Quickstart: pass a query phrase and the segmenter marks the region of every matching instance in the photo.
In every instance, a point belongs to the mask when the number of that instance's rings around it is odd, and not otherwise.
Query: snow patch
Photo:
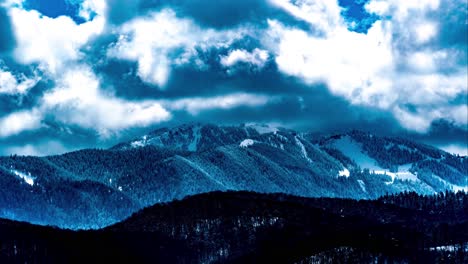
[[[387,183],[387,185],[389,184],[393,184],[395,180],[395,179],[404,180],[415,181],[419,181],[419,180],[416,175],[415,175],[408,171],[399,172],[395,173],[384,170],[377,170],[373,171],[374,174],[385,175],[386,175],[392,178],[392,181]]]
[[[463,186],[453,185],[452,183],[452,190],[457,193],[458,192],[463,192],[468,193],[468,186]]]
[[[198,144],[201,138],[200,127],[201,126],[193,126],[192,129],[192,134],[193,138],[191,142],[188,146],[188,150],[193,152],[197,151]]]
[[[246,127],[249,127],[254,129],[260,134],[272,133],[276,134],[279,130],[278,128],[270,125],[264,124],[255,124],[249,123],[251,124],[246,124]]]
[[[147,144],[147,137],[146,135],[142,137],[142,140],[138,140],[131,143],[131,147],[135,148],[142,147],[146,146]]]
[[[26,174],[16,170],[11,170],[11,172],[22,179],[28,184],[31,186],[35,185],[34,184],[35,177],[31,176],[31,173]]]
[[[349,177],[350,175],[350,173],[348,169],[344,168],[343,170],[339,171],[339,176]]]
[[[464,244],[466,245],[452,245],[440,246],[428,248],[432,251],[443,251],[456,252],[460,250],[460,249],[465,251],[465,253],[468,249],[468,244]]]
[[[439,176],[434,174],[432,174],[432,176],[442,182],[445,186],[450,188],[451,189],[455,192],[459,192],[461,191],[468,192],[468,185],[463,186],[459,186],[451,183],[447,181]]]
[[[344,136],[337,140],[333,141],[332,146],[333,147],[341,152],[346,156],[353,160],[357,165],[363,169],[366,168],[370,170],[370,171],[375,170],[382,170],[377,164],[377,162],[366,154],[363,150],[362,145],[354,140],[349,136]]]
[[[297,135],[295,138],[296,143],[301,149],[302,154],[305,159],[311,163],[313,163],[313,162],[308,156],[308,154],[305,147],[301,141],[297,138]]]
[[[240,147],[245,148],[249,147],[250,146],[254,145],[255,141],[254,143],[254,140],[250,139],[246,139],[242,141],[239,145]]]
[[[204,169],[200,166],[194,162],[184,157],[180,156],[177,155],[177,159],[178,158],[186,163],[192,168],[197,171],[198,171],[204,175],[209,179],[210,179],[221,186],[225,188],[226,187],[223,183],[218,180]]]
[[[368,192],[366,190],[365,183],[361,180],[357,180],[358,183],[360,187],[363,191],[364,192]]]

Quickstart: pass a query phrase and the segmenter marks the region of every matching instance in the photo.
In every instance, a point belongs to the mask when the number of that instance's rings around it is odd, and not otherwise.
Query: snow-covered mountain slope
[[[120,144],[112,148],[115,150],[123,150],[140,147],[149,146],[154,146],[180,150],[193,151],[191,152],[201,151],[218,146],[238,143],[242,140],[251,137],[256,137],[266,130],[266,127],[244,125],[235,127],[236,126],[218,126],[209,124],[205,125],[199,124],[186,124],[171,129],[167,128],[159,129],[132,141]]]
[[[430,146],[410,141],[405,139],[392,137],[379,137],[371,134],[358,131],[354,131],[347,134],[337,135],[319,140],[315,140],[320,146],[341,161],[344,166],[348,169],[361,171],[365,170],[372,174],[387,175],[391,177],[391,181],[385,184],[394,184],[395,180],[404,181],[411,181],[418,184],[427,184],[437,191],[437,189],[442,188],[451,189],[455,191],[463,190],[468,191],[468,157],[455,156]]]
[[[218,190],[245,190],[266,193],[276,192],[313,197],[319,196],[364,199],[375,198],[388,193],[411,191],[427,194],[448,190],[467,190],[468,158],[454,156],[431,147],[402,139],[378,137],[366,133],[356,132],[330,137],[318,138],[286,129],[257,125],[223,126],[195,124],[157,130],[139,139],[118,145],[109,150],[83,150],[62,155],[41,158],[31,157],[0,157],[0,217],[71,227],[87,227],[88,219],[77,219],[70,221],[70,215],[76,216],[80,210],[87,210],[95,222],[104,225],[120,219],[130,213],[155,203],[170,201],[194,194]],[[34,214],[33,207],[40,207],[42,212],[48,212],[47,216]]]
[[[287,129],[261,124],[244,124],[237,126],[219,126],[211,124],[185,124],[172,128],[161,128],[141,137],[128,142],[122,143],[117,145],[112,148],[114,150],[124,150],[141,147],[150,146],[162,147],[171,149],[189,151],[194,152],[207,150],[219,146],[234,144],[239,144],[243,139],[255,138],[265,134],[275,134],[281,131],[288,131]]]

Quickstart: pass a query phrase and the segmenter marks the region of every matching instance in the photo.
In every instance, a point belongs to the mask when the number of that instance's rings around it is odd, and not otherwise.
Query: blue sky
[[[468,109],[467,74],[467,7],[465,1],[343,0],[218,0],[215,4],[207,0],[50,0],[3,0],[0,5],[0,156],[14,153],[48,155],[88,147],[107,147],[158,127],[188,122],[204,122],[234,124],[250,122],[267,123],[303,130],[326,133],[360,129],[382,134],[406,136],[466,154]]]

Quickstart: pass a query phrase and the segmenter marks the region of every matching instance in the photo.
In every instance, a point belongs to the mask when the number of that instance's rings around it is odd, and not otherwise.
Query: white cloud
[[[384,33],[385,24],[378,22],[369,31],[367,35],[348,31],[345,25],[329,32],[326,38],[313,36],[304,31],[297,29],[288,28],[276,21],[269,21],[270,31],[268,35],[281,36],[277,46],[273,46],[276,56],[276,62],[280,70],[290,75],[299,77],[308,83],[326,82],[333,93],[347,97],[354,103],[365,104],[377,104],[385,107],[391,105],[396,99],[395,95],[384,98],[375,98],[383,91],[391,89],[389,81],[384,78],[392,71],[393,63],[393,56],[390,46],[390,36]]]
[[[373,13],[377,15],[382,16],[388,13],[390,9],[390,3],[386,1],[370,1],[365,5],[365,9],[370,13]]]
[[[100,16],[104,16],[106,12],[107,8],[105,0],[84,0],[80,7],[79,14],[82,17],[87,20],[91,20],[93,14],[96,14]]]
[[[42,69],[52,74],[61,73],[61,69],[69,62],[79,60],[82,56],[80,50],[93,36],[97,36],[103,31],[105,23],[104,17],[98,15],[91,21],[78,25],[69,17],[63,16],[52,18],[42,15],[38,12],[33,10],[28,11],[18,7],[9,9],[9,14],[11,18],[17,42],[17,46],[14,52],[16,60],[24,64],[38,63]]]
[[[171,117],[170,113],[163,108],[160,104],[154,101],[140,101],[136,102],[128,101],[117,98],[110,94],[105,94],[100,87],[100,83],[98,79],[90,69],[82,66],[78,68],[70,69],[59,82],[56,88],[46,94],[43,99],[43,109],[47,112],[54,113],[55,119],[66,124],[72,124],[97,131],[104,137],[109,135],[113,132],[130,127],[139,126],[145,126],[167,120]]]
[[[20,76],[14,76],[11,72],[6,69],[0,68],[0,94],[26,94],[30,88],[34,87],[40,79],[38,76],[32,78],[28,78],[24,75],[20,73]]]
[[[269,0],[272,4],[282,8],[289,13],[294,16],[309,23],[314,29],[325,35],[335,28],[344,22],[340,14],[341,9],[336,0],[299,0],[295,1],[285,0]]]
[[[445,52],[417,51],[408,55],[407,63],[414,71],[423,72],[433,72],[437,70],[437,65],[442,65],[441,62],[446,59],[447,55]]]
[[[243,49],[237,49],[233,50],[226,56],[220,56],[220,63],[226,67],[230,67],[240,62],[248,63],[262,69],[269,57],[268,51],[256,48],[251,52],[249,52]]]
[[[452,144],[448,144],[450,145],[446,145],[438,146],[438,147],[447,152],[453,154],[457,154],[463,156],[468,156],[468,147],[465,146],[465,147],[458,145]]]
[[[187,111],[193,115],[196,115],[205,110],[218,109],[230,109],[235,107],[244,106],[248,106],[252,107],[264,105],[275,99],[264,95],[241,93],[237,94],[232,94],[220,96],[210,97],[201,97],[189,98],[181,99],[173,101],[165,101],[161,103],[171,110],[182,110]]]
[[[157,85],[162,89],[168,80],[172,66],[190,62],[190,59],[197,56],[196,47],[205,50],[211,47],[228,47],[235,39],[239,39],[243,34],[242,30],[234,30],[218,31],[211,29],[202,29],[189,19],[178,18],[173,10],[165,9],[158,12],[152,13],[145,17],[135,19],[123,25],[118,32],[120,35],[118,42],[108,50],[108,56],[138,62],[138,76],[145,82]]]
[[[95,130],[104,135],[133,126],[144,126],[170,119],[170,111],[184,110],[194,115],[209,109],[228,109],[239,106],[261,106],[274,99],[268,96],[245,93],[236,93],[205,98],[201,97],[180,99],[175,101],[155,100],[131,101],[119,98],[103,87],[99,77],[81,60],[86,56],[87,46],[94,37],[104,34],[113,34],[119,39],[107,49],[107,57],[137,62],[138,75],[144,82],[156,85],[162,90],[170,77],[172,68],[191,63],[201,69],[208,68],[197,52],[223,48],[231,51],[225,56],[219,57],[221,66],[229,68],[243,62],[262,68],[271,57],[282,73],[302,79],[307,84],[326,83],[332,93],[346,99],[352,103],[390,111],[408,129],[425,132],[434,119],[445,118],[461,125],[467,125],[468,111],[466,104],[451,105],[467,92],[466,65],[457,66],[459,55],[456,50],[439,47],[437,43],[442,23],[434,14],[441,6],[439,0],[371,0],[364,8],[380,17],[365,34],[350,31],[347,23],[341,15],[342,9],[335,0],[268,0],[272,4],[311,26],[306,30],[287,26],[271,18],[265,31],[244,25],[234,29],[220,30],[199,27],[194,20],[179,17],[173,10],[165,9],[135,18],[119,26],[106,25],[106,0],[86,0],[81,4],[80,15],[88,21],[79,25],[68,17],[49,18],[34,11],[23,10],[20,0],[10,0],[2,3],[8,8],[17,42],[14,53],[15,59],[24,64],[37,64],[57,86],[47,91],[34,110],[14,112],[0,118],[0,138],[41,127],[42,116],[54,117],[57,121]],[[14,74],[5,68],[0,68],[0,94],[25,94],[39,81],[36,77],[28,78],[21,74]],[[259,38],[263,45],[253,50],[231,47],[232,43],[245,37]]]
[[[326,6],[322,1],[302,0],[298,1],[272,0],[272,2],[298,18],[308,22],[313,30],[307,31],[286,26],[275,20],[268,20],[268,29],[264,35],[262,42],[274,54],[279,70],[289,75],[300,78],[308,84],[325,82],[332,93],[343,97],[352,103],[369,106],[391,111],[403,126],[411,130],[423,132],[427,130],[433,120],[443,118],[454,121],[459,124],[467,125],[466,107],[451,106],[451,101],[461,95],[466,94],[468,81],[465,66],[447,70],[444,65],[456,66],[457,51],[438,47],[435,41],[439,31],[437,18],[430,14],[439,8],[439,1],[373,0],[366,5],[367,10],[382,17],[371,26],[366,34],[350,31],[340,15],[340,8],[336,1],[326,1]],[[323,34],[317,34],[315,29],[323,30]]]
[[[0,137],[8,137],[20,133],[24,131],[33,130],[40,128],[41,124],[41,120],[42,118],[41,113],[36,109],[29,111],[21,111],[12,113],[0,118]]]
[[[436,10],[440,4],[440,0],[370,0],[365,6],[366,10],[372,13],[375,13],[381,16],[392,16],[399,20],[404,19],[419,13],[424,13],[430,10]]]
[[[4,1],[0,1],[0,6],[7,7],[5,8],[16,7],[22,7],[23,0],[2,0]]]
[[[434,22],[430,22],[422,21],[419,25],[415,25],[414,28],[413,33],[416,37],[416,41],[420,44],[422,44],[426,43],[432,39],[437,35],[437,27],[435,23]]]
[[[65,153],[69,150],[59,142],[54,140],[50,140],[52,141],[48,141],[36,144],[27,144],[19,146],[15,146],[9,147],[4,150],[3,151],[2,155],[13,155],[34,156],[57,155]]]

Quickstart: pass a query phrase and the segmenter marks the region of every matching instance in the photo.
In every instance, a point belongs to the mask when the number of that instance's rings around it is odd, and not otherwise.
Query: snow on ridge
[[[393,184],[395,180],[396,179],[414,181],[418,181],[417,175],[415,175],[412,173],[408,171],[396,172],[391,172],[384,170],[373,170],[375,171],[371,171],[375,174],[386,175],[391,177],[392,179],[392,181],[387,184]]]
[[[239,145],[240,147],[245,148],[246,148],[253,145],[255,142],[254,140],[250,139],[246,139],[242,141]]]
[[[363,192],[367,192],[364,181],[360,180],[357,180],[358,183],[360,187],[363,191]]]
[[[142,137],[142,140],[138,140],[133,142],[131,142],[131,147],[135,148],[142,147],[146,146],[147,144],[147,137],[148,139],[147,135],[146,135]]]
[[[26,174],[16,170],[11,170],[11,172],[22,179],[28,184],[31,186],[35,185],[34,184],[35,177],[31,176],[31,174],[30,173]]]
[[[351,159],[360,167],[369,169],[370,171],[375,170],[383,170],[377,164],[377,163],[374,159],[370,157],[363,151],[361,143],[357,142],[349,136],[344,136],[339,139],[334,141],[331,145],[336,149],[343,153],[343,154]]]
[[[455,193],[459,192],[463,192],[468,193],[468,186],[463,186],[453,185],[452,183],[452,189]]]
[[[395,179],[413,181],[417,182],[419,180],[417,176],[417,174],[412,174],[414,173],[410,172],[410,168],[413,167],[411,163],[407,164],[398,166],[398,172],[391,172],[389,171],[384,169],[371,171],[372,173],[382,175],[386,175],[392,178],[392,181],[386,183],[387,185],[392,184],[394,183]]]
[[[435,174],[432,174],[432,177],[437,179],[442,182],[445,186],[450,188],[454,193],[462,191],[464,192],[468,192],[468,185],[461,186],[451,183],[446,180]]]
[[[200,143],[201,136],[201,132],[200,134],[201,127],[199,126],[193,126],[192,129],[192,133],[193,139],[188,146],[188,150],[193,152],[197,151],[198,145],[199,141]]]
[[[467,249],[468,251],[468,244],[463,245],[459,245],[455,244],[456,245],[449,245],[433,247],[429,248],[429,250],[434,251],[444,251],[455,252],[460,250],[461,249],[466,251]]]
[[[308,162],[313,163],[313,162],[309,157],[305,147],[301,141],[299,140],[297,136],[295,136],[295,140],[297,145],[301,148],[301,153],[302,151],[303,156]]]
[[[339,176],[343,176],[347,178],[350,176],[350,171],[346,168],[342,169],[344,170],[339,171]]]
[[[196,171],[198,171],[204,175],[206,177],[224,188],[226,188],[226,185],[222,182],[217,179],[209,173],[203,168],[193,161],[190,160],[184,157],[180,156],[177,155],[177,158],[181,160],[187,164]]]
[[[261,124],[249,123],[244,126],[249,127],[255,129],[259,134],[263,134],[272,133],[276,134],[279,130],[278,128],[267,124]]]

